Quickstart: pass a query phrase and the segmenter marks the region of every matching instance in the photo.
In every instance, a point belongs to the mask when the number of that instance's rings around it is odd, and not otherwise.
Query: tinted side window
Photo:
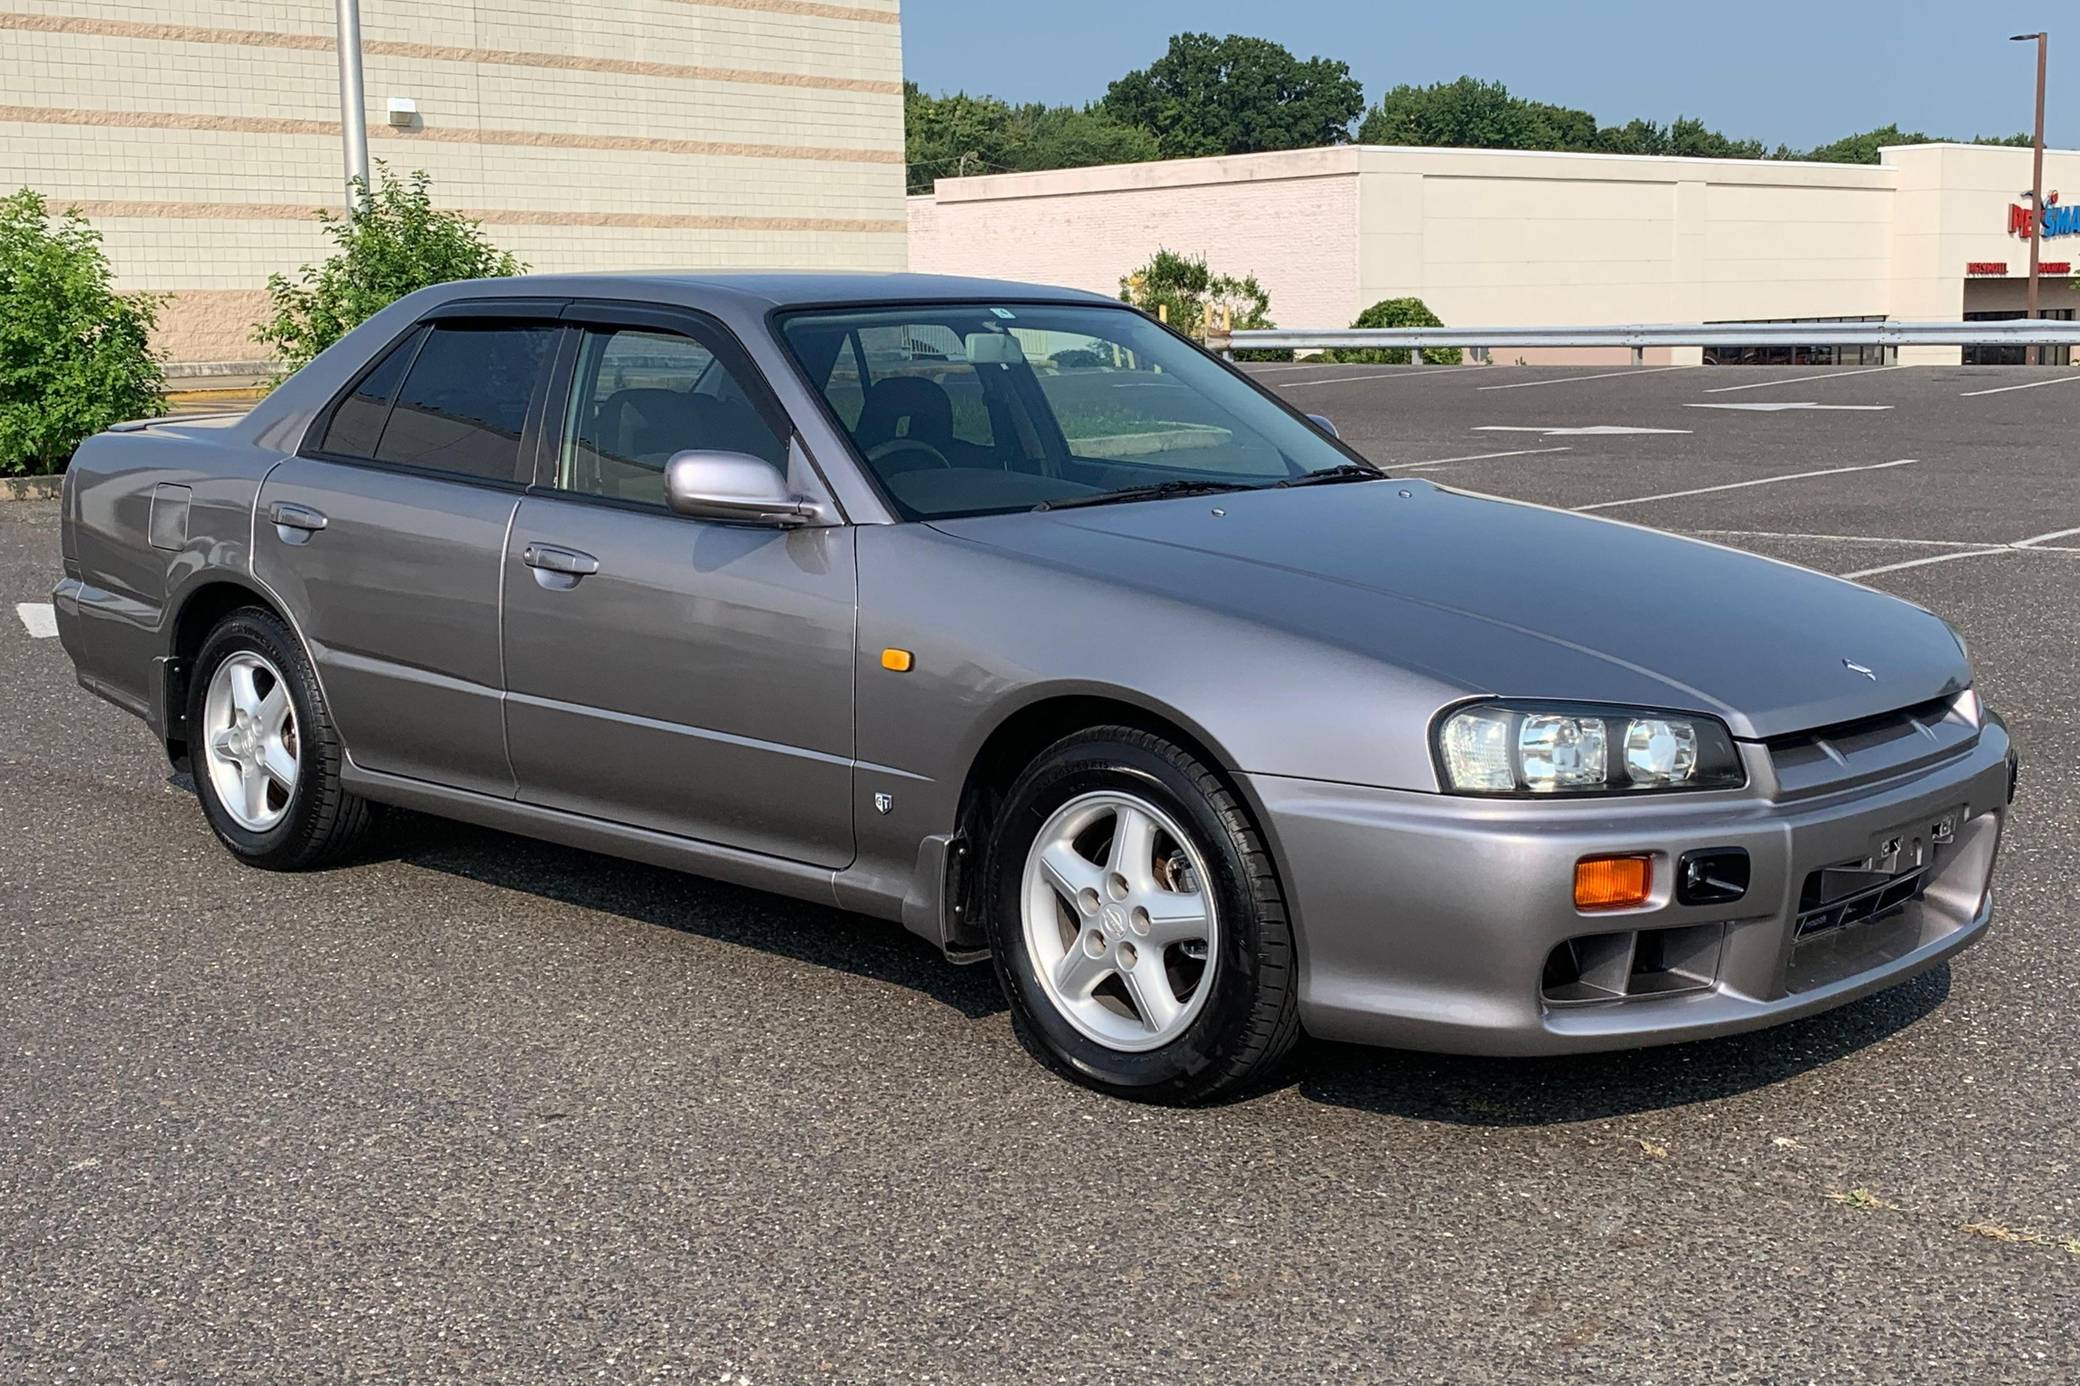
[[[479,325],[436,322],[408,372],[374,454],[376,460],[501,481],[516,480],[519,467],[519,447],[532,389],[558,329],[533,325]]]
[[[691,449],[745,452],[780,468],[786,461],[786,440],[762,415],[730,361],[693,336],[638,329],[589,330],[579,354],[556,480],[561,490],[664,505],[663,470],[672,454]]]
[[[323,452],[352,457],[372,457],[388,416],[394,395],[424,331],[423,327],[406,335],[371,369],[336,408],[318,447]]]

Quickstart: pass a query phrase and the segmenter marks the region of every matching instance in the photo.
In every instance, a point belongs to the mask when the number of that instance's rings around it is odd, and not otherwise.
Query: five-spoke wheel
[[[1080,1082],[1124,1096],[1167,1102],[1196,1101],[1243,1086],[1272,1069],[1299,1034],[1292,935],[1269,854],[1231,783],[1192,752],[1148,730],[1102,725],[1067,736],[1040,751],[1006,791],[991,824],[983,894],[992,959],[1021,1038],[1035,1053]]]
[[[246,831],[262,834],[280,823],[290,804],[298,777],[298,739],[294,708],[280,670],[261,654],[242,650],[227,657],[213,673],[203,704],[202,743],[206,768],[223,809]]]
[[[1128,1051],[1156,1048],[1177,1037],[1202,1009],[1216,958],[1216,910],[1202,887],[1206,867],[1184,830],[1153,804],[1129,793],[1101,791],[1078,796],[1053,811],[1027,853],[1022,924],[1039,979],[1050,999],[1077,1029],[1102,1044]]]

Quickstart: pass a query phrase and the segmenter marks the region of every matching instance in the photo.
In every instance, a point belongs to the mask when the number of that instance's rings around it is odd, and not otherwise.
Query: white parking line
[[[1914,464],[1919,459],[1899,459],[1886,462],[1763,477],[1732,483],[1616,500],[1572,507],[1577,512],[1593,511],[1663,500],[1680,498],[1823,476],[1890,468]]]
[[[1707,389],[1704,393],[1722,393],[1772,387],[1818,380],[1828,380],[1908,368],[1899,364],[1854,370],[1825,372]]]
[[[1958,549],[1981,549],[1987,547],[1985,541],[1970,541],[1804,532],[1753,531],[1729,529],[1697,529],[1683,532],[1704,537],[1745,538],[1918,546]]]
[[[2042,534],[2014,542],[2013,547],[2024,548],[2040,546],[2051,540],[2080,534],[2080,526]]]
[[[1690,434],[1692,430],[1684,429],[1621,425],[1570,426],[1550,425],[1484,425],[1474,427],[1472,431],[1484,431],[1536,433],[1546,436],[1613,436],[1669,434]]]
[[[1389,469],[1395,471],[1412,471],[1449,463],[1514,457],[1538,454],[1566,452],[1573,449],[1566,446],[1517,450],[1434,459],[1420,463],[1396,466]]]
[[[1953,552],[1924,557],[1841,574],[1844,579],[1853,580],[1881,574],[1963,559],[2018,552],[2013,546],[1995,546],[1960,552]]]
[[[19,618],[32,638],[44,639],[57,637],[58,632],[54,609],[49,602],[23,602],[17,604],[16,609]]]
[[[1367,380],[1375,381],[1425,378],[1431,375],[1490,369],[1487,365],[1476,364],[1457,366],[1435,366],[1400,368],[1382,367],[1369,374],[1290,382],[1279,387],[1284,389]],[[1484,389],[1501,387],[1479,387]]]
[[[1892,410],[1894,406],[1886,404],[1832,404],[1807,401],[1797,402],[1765,401],[1761,402],[1687,402],[1683,405],[1688,408],[1754,412],[1828,411],[1871,412]]]
[[[1477,387],[1482,390],[1510,389],[1598,380],[1678,370],[1699,369],[1686,364],[1653,368],[1635,367],[1620,371],[1594,375],[1531,380],[1509,384]]]
[[[1960,397],[1975,397],[2035,388],[2050,385],[2071,383],[2076,380],[2080,380],[2080,372],[2070,376],[2058,377],[2019,384],[1961,393]]]

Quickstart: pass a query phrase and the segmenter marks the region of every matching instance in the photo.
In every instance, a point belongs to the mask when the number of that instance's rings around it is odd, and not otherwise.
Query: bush
[[[26,187],[0,202],[0,474],[60,472],[81,440],[115,422],[160,412],[161,368],[148,349],[159,300],[147,294],[116,294],[99,233],[74,207],[53,220],[38,193]]]
[[[1269,296],[1254,275],[1237,277],[1212,273],[1206,259],[1159,249],[1149,263],[1120,280],[1120,299],[1152,315],[1163,318],[1172,328],[1203,344],[1209,326],[1224,323],[1234,329],[1272,328]],[[1236,351],[1238,360],[1291,360],[1290,350]]]
[[[286,374],[294,371],[382,308],[417,289],[457,280],[508,276],[524,272],[524,264],[486,240],[479,224],[459,214],[432,207],[428,173],[416,169],[402,182],[379,160],[375,189],[357,181],[352,207],[344,217],[321,213],[326,233],[339,250],[319,266],[304,265],[294,282],[277,273],[267,283],[274,318],[254,332],[254,340],[274,348]]]
[[[1379,301],[1364,311],[1351,325],[1355,329],[1444,326],[1442,322],[1419,298],[1404,297]],[[1327,361],[1358,364],[1410,364],[1409,349],[1369,349],[1345,348],[1326,351],[1318,358]],[[1446,348],[1427,348],[1423,350],[1423,363],[1434,365],[1457,365],[1463,361],[1461,348]]]

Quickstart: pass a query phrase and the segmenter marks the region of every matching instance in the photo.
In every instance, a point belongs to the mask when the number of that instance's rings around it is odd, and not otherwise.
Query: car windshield
[[[795,312],[781,318],[782,337],[898,510],[914,520],[1104,502],[1161,487],[1161,493],[1275,484],[1352,466],[1352,458],[1303,421],[1216,361],[1134,311],[1103,305],[948,303]]]

